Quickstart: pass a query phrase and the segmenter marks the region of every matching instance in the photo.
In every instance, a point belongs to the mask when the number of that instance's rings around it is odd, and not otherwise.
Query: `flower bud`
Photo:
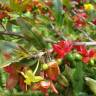
[[[43,64],[42,67],[43,70],[47,70],[48,68],[48,64]]]

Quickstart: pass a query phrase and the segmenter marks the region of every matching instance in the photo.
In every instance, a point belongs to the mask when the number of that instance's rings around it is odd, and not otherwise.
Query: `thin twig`
[[[6,33],[7,31],[3,24],[2,23],[1,21],[0,24],[4,30]]]
[[[55,27],[53,24],[50,24],[51,28],[51,30],[55,32],[57,34],[54,36],[58,37],[57,36],[61,38],[66,40],[66,38],[64,37],[62,37],[63,32],[60,30],[56,28]]]
[[[45,42],[50,43],[55,43],[57,42],[49,38],[44,38]]]
[[[0,31],[0,35],[5,35],[16,36],[20,38],[26,39],[25,38],[23,35],[20,35],[14,32],[11,32],[7,33],[9,32],[5,32],[1,31],[3,32]]]
[[[95,40],[92,39],[87,32],[83,31],[85,30],[77,29],[84,34],[89,40],[94,42]]]

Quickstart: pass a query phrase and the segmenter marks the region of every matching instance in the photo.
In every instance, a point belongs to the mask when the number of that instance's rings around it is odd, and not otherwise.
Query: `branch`
[[[53,52],[53,49],[49,49],[51,50],[48,50],[44,52],[40,52],[35,54],[31,54],[28,58],[28,59],[35,58],[40,58],[46,54],[48,54],[49,52],[49,54]]]
[[[40,52],[36,54],[32,54],[28,57],[29,59],[33,58],[37,58],[45,55],[46,54],[54,52],[53,51],[53,49],[49,49],[51,50],[48,50],[44,52]],[[73,42],[73,45],[79,45],[92,46],[96,46],[96,42]]]
[[[62,37],[63,32],[60,30],[59,30],[56,28],[55,27],[53,24],[50,24],[51,28],[51,30],[55,32],[57,34],[54,36],[59,37],[62,39],[67,40],[67,39],[68,38]]]
[[[51,50],[46,50],[45,52],[43,51],[35,53],[32,53],[27,56],[28,57],[23,57],[15,60],[10,63],[6,64],[9,65],[13,63],[17,63],[25,59],[34,59],[39,58],[39,59],[46,54],[51,54],[53,51],[53,49],[49,49]],[[73,45],[80,45],[91,46],[93,46],[91,45],[96,46],[96,42],[73,42]],[[0,68],[3,67],[4,67],[6,66],[1,66]]]
[[[78,42],[74,41],[76,42],[73,41],[73,45],[82,45],[91,46],[95,46],[96,45],[96,41],[91,40],[90,42]],[[53,44],[58,42],[54,41],[49,38],[44,38],[45,42]],[[89,38],[91,39],[90,36]],[[52,51],[51,49],[50,51]]]
[[[51,43],[55,43],[57,42],[49,38],[44,38],[45,42],[49,43],[53,44]]]
[[[87,20],[83,17],[79,16],[73,9],[72,12],[73,13],[81,19],[83,20],[87,23],[92,26],[94,26],[94,24],[90,22],[87,22]],[[83,32],[83,33],[90,41],[94,41],[89,35],[88,33],[83,30],[77,29],[81,32]]]
[[[0,24],[4,30],[5,31],[7,31],[5,27],[4,26],[0,20]]]
[[[81,45],[92,46],[96,46],[96,42],[74,42],[73,45]]]
[[[84,34],[90,41],[94,42],[95,40],[92,39],[87,32],[83,31],[85,30],[77,29]]]
[[[25,38],[23,35],[20,35],[14,32],[11,32],[7,33],[9,32],[5,32],[1,31],[3,32],[0,31],[0,35],[5,35],[16,36],[20,38],[26,39]]]

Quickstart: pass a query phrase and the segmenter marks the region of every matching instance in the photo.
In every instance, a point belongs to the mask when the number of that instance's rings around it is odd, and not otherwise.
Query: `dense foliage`
[[[0,96],[95,96],[96,94],[96,47],[95,49],[96,44],[95,40],[96,32],[95,33],[96,27],[96,0],[0,0],[0,69]]]

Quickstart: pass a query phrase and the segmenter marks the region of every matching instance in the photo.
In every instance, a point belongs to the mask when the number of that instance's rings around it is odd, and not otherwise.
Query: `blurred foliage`
[[[50,53],[48,50],[52,49],[52,45],[57,42],[61,40],[67,40],[84,42],[95,41],[96,39],[96,31],[95,33],[96,27],[96,0],[0,0],[0,69],[0,96],[42,96],[46,95],[38,91],[34,91],[28,90],[28,92],[22,92],[18,85],[15,86],[17,87],[12,89],[14,90],[7,90],[5,87],[6,79],[7,79],[9,75],[5,71],[4,73],[3,67],[14,64],[23,65],[29,67],[33,70],[35,70],[38,59],[40,62],[39,68],[36,69],[37,74],[36,75],[40,73],[41,70],[42,72],[42,64],[44,64],[56,59],[54,56],[55,54],[50,55]],[[51,86],[52,90],[48,90],[50,96],[94,96],[92,92],[90,90],[85,83],[85,77],[89,77],[95,79],[96,81],[96,65],[93,65],[89,64],[89,65],[85,64],[81,61],[75,60],[71,62],[66,62],[69,64],[66,64],[65,60],[67,59],[65,58],[64,57],[61,63],[60,68],[61,73],[58,77],[58,82],[53,82],[59,92],[59,94],[58,95],[54,94],[57,92],[54,87],[55,86]],[[87,9],[89,10],[84,10],[84,4],[89,4]],[[55,65],[56,70],[54,69],[55,70],[58,75],[59,74],[58,67]],[[52,69],[51,66],[49,72],[52,71],[53,65]],[[65,85],[63,86],[61,88],[61,85]],[[93,61],[96,63],[96,60]],[[91,7],[89,5],[92,4]],[[92,46],[92,47],[96,49],[96,48]],[[89,46],[88,49],[91,48]],[[73,54],[76,50],[72,53]]]

